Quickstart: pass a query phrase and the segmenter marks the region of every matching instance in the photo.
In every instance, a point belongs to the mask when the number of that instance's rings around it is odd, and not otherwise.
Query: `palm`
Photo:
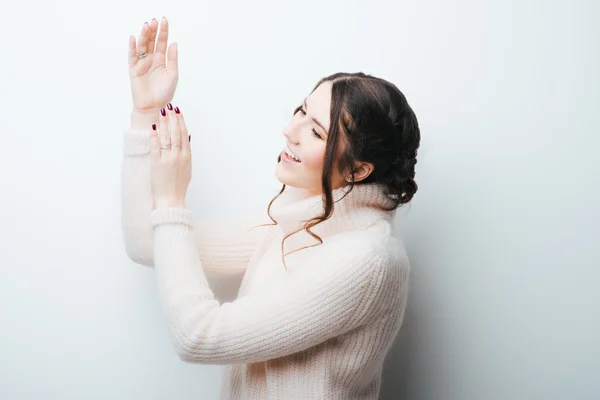
[[[168,57],[169,65],[167,69],[165,55],[168,32],[168,24],[165,17],[154,50],[158,22],[153,21],[152,25],[145,25],[143,29],[136,49],[134,37],[130,37],[129,70],[134,107],[140,109],[160,108],[172,100],[174,95],[178,79],[177,62],[177,44],[170,44],[168,51]],[[146,58],[138,59],[137,53],[147,52]]]

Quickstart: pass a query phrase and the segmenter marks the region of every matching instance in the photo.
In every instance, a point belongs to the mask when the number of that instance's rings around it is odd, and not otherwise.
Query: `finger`
[[[150,150],[151,156],[159,159],[160,157],[161,151],[157,128],[156,124],[153,124],[153,126],[150,130]]]
[[[140,35],[137,46],[137,52],[141,54],[143,53],[147,53],[147,49],[148,37],[149,26],[147,22],[145,22],[142,27]]]
[[[182,146],[181,150],[184,154],[186,152],[191,153],[191,148],[190,143],[189,134],[183,115],[177,106],[175,109],[175,115],[177,119],[180,133],[182,142]]]
[[[150,25],[148,43],[148,48],[147,50],[148,54],[153,53],[155,48],[155,42],[157,34],[158,26],[158,21],[154,18],[153,18]]]
[[[136,48],[136,40],[135,36],[131,35],[129,37],[129,65],[130,67],[134,65],[137,59]]]
[[[168,60],[167,69],[168,73],[173,76],[178,76],[178,44],[176,43],[172,43],[169,47],[168,53],[167,56],[167,62]]]
[[[177,155],[181,150],[181,135],[178,121],[172,108],[172,104],[170,102],[167,109],[167,119],[171,137],[172,152]]]
[[[158,53],[162,53],[163,55],[166,53],[168,36],[168,22],[166,18],[162,16],[160,27],[160,31],[158,34],[158,40],[157,40],[155,52]]]
[[[165,146],[169,146],[171,143],[170,134],[166,115],[166,111],[163,107],[160,112],[159,119],[159,139],[161,147],[161,150],[170,151],[170,149],[162,148]],[[162,151],[161,154],[165,154]]]

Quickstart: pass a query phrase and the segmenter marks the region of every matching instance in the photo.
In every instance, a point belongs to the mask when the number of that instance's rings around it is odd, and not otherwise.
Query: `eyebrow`
[[[316,119],[311,117],[312,120],[318,125],[322,128],[326,135],[328,135],[328,130]],[[308,108],[306,102],[306,97],[303,102],[303,104],[307,110],[308,110]]]

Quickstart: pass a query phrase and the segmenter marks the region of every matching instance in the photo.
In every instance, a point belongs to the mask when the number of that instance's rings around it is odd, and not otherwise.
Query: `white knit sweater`
[[[194,220],[188,208],[172,208],[153,209],[149,172],[149,130],[127,129],[124,133],[122,170],[122,225],[127,255],[135,262],[155,268],[159,291],[175,350],[182,360],[189,362],[226,365],[222,383],[221,399],[323,399],[334,400],[377,399],[380,391],[383,361],[401,325],[406,301],[409,264],[402,242],[394,237],[391,221],[395,213],[377,210],[375,204],[387,205],[389,201],[377,184],[358,185],[342,199],[346,188],[334,189],[335,208],[331,218],[313,227],[312,231],[323,239],[323,243],[285,256],[287,272],[282,261],[282,237],[302,227],[302,222],[324,210],[321,197],[299,198],[297,189],[288,186],[282,195],[272,204],[271,214],[279,225],[251,228],[257,224],[272,223],[265,212],[239,221]],[[243,276],[237,298],[229,302],[220,302],[208,281],[237,274]],[[286,239],[284,253],[319,242],[303,230]]]

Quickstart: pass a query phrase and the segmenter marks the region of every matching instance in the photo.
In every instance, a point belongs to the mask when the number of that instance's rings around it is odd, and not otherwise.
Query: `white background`
[[[179,42],[180,79],[173,103],[182,109],[193,137],[194,171],[186,203],[196,216],[234,217],[266,204],[281,188],[274,174],[277,155],[285,143],[282,132],[293,111],[320,78],[335,72],[365,72],[394,82],[406,96],[419,119],[422,137],[415,177],[420,189],[395,222],[404,238],[412,265],[409,304],[401,334],[386,360],[381,399],[471,400],[600,399],[600,178],[599,2],[592,1],[399,1],[207,2],[201,1],[3,2],[0,29],[0,133],[2,137],[0,215],[0,399],[218,399],[221,366],[184,363],[175,355],[160,308],[153,269],[134,264],[125,255],[120,227],[119,171],[122,154],[122,130],[128,127],[131,102],[127,64],[128,34],[138,36],[143,22],[166,15],[170,22],[170,41]]]

